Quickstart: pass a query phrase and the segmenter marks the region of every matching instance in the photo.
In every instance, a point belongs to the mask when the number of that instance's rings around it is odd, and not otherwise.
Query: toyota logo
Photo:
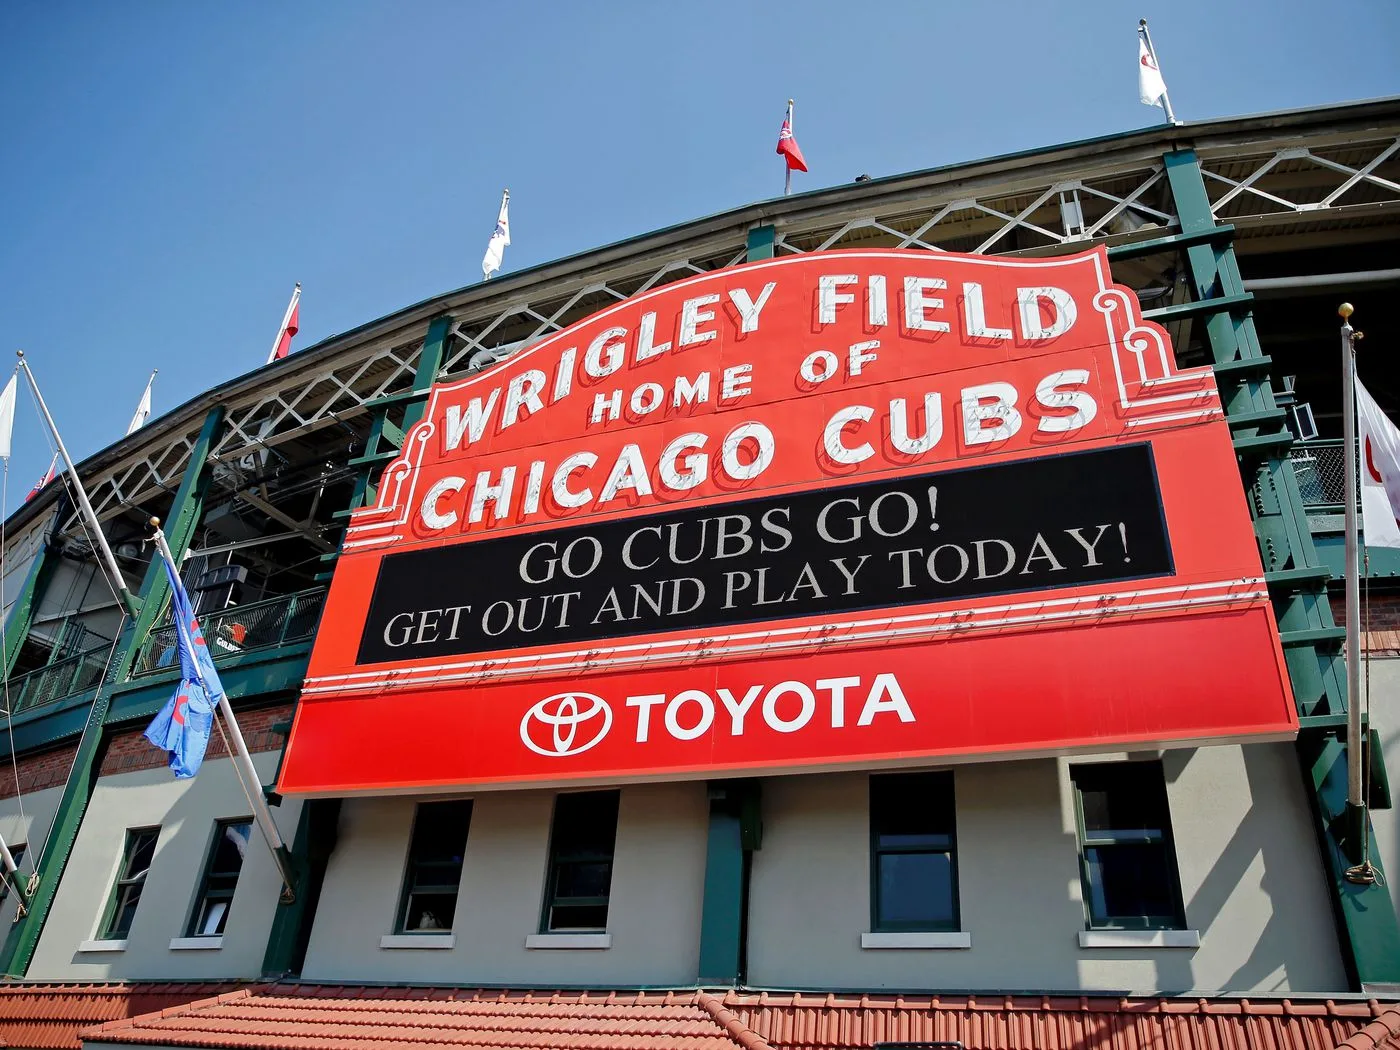
[[[532,751],[545,757],[565,757],[582,753],[597,745],[607,734],[612,724],[613,714],[608,704],[600,697],[586,692],[567,692],[548,697],[533,705],[526,713],[520,725],[521,741]]]

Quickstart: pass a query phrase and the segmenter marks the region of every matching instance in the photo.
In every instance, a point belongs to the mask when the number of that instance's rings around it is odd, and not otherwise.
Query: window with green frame
[[[556,797],[551,830],[546,897],[541,924],[542,932],[601,932],[606,931],[620,794],[616,790],[563,794]]]
[[[952,771],[881,774],[870,776],[871,876],[872,929],[876,931],[958,931],[960,927],[957,880],[954,784]]]
[[[453,924],[472,810],[472,801],[459,799],[419,803],[416,809],[396,927],[399,933],[430,933],[450,930]]]
[[[99,940],[123,940],[128,936],[154,854],[160,830],[159,826],[127,830],[121,865],[104,914]]]
[[[190,937],[219,936],[223,934],[251,833],[252,818],[216,821],[214,837],[206,860],[197,899],[185,934]]]
[[[26,843],[19,843],[10,847],[10,853],[15,865],[15,871],[0,881],[0,902],[6,900],[10,891],[11,881],[21,877],[19,873],[21,864],[26,853],[27,847]]]
[[[1075,789],[1083,893],[1089,929],[1183,929],[1185,924],[1163,770],[1160,761],[1131,761],[1071,767],[1071,776]]]

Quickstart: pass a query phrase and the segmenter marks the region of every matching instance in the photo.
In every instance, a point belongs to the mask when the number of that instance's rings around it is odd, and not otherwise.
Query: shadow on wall
[[[1216,924],[1234,894],[1259,891],[1268,902],[1268,918],[1257,934],[1246,931],[1253,947],[1247,959],[1223,980],[1214,983],[1222,991],[1263,992],[1325,990],[1317,987],[1320,976],[1335,968],[1340,972],[1340,953],[1321,881],[1323,868],[1311,828],[1291,745],[1258,744],[1239,747],[1251,801],[1221,853],[1185,906],[1189,926],[1201,930],[1202,936],[1231,937],[1230,929]],[[1168,782],[1173,783],[1198,752],[1193,749],[1167,753],[1163,761]],[[1304,912],[1312,903],[1323,910],[1309,925]],[[1164,981],[1163,987],[1180,987],[1173,981]],[[1258,876],[1250,873],[1258,862]],[[1330,956],[1335,966],[1322,961]],[[1231,910],[1239,912],[1239,900]],[[1262,808],[1258,800],[1268,800]]]

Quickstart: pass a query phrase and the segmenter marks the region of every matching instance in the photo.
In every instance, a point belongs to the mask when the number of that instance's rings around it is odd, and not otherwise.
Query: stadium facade
[[[1147,130],[791,196],[677,226],[427,300],[208,391],[78,465],[140,609],[128,616],[114,600],[65,486],[52,484],[6,522],[4,653],[13,773],[0,778],[0,830],[32,882],[6,899],[0,1031],[14,1046],[87,1032],[88,1044],[239,1045],[346,1045],[371,1030],[406,1044],[480,1031],[590,1032],[617,1045],[859,1045],[940,1038],[1008,1046],[1087,1041],[1095,1011],[1154,1039],[1183,1018],[1255,1037],[1265,1024],[1323,1047],[1400,1031],[1400,884],[1347,877],[1362,856],[1400,872],[1400,835],[1384,772],[1400,764],[1400,558],[1370,552],[1368,818],[1363,842],[1346,820],[1344,633],[1330,608],[1341,561],[1336,303],[1349,298],[1378,360],[1393,341],[1400,201],[1400,100],[1390,99]],[[165,575],[145,536],[161,518],[289,848],[285,888],[217,733],[199,776],[177,781],[140,734],[179,678]],[[1361,374],[1388,412],[1400,410],[1393,367],[1362,355]]]

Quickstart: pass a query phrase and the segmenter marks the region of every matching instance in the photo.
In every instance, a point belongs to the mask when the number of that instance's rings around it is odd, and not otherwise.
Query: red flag
[[[287,357],[290,352],[292,338],[298,332],[299,322],[299,303],[301,292],[301,284],[297,283],[276,340],[267,360],[268,364]]]
[[[776,148],[777,153],[784,156],[788,170],[808,171],[803,155],[791,129],[792,108],[790,104],[782,124]]]
[[[35,496],[48,484],[54,479],[58,455],[55,454],[46,473],[28,493],[25,497],[25,502],[27,502]]]
[[[274,360],[284,359],[289,354],[293,336],[298,333],[299,323],[299,302],[294,305],[289,318],[281,333],[275,354]]]

